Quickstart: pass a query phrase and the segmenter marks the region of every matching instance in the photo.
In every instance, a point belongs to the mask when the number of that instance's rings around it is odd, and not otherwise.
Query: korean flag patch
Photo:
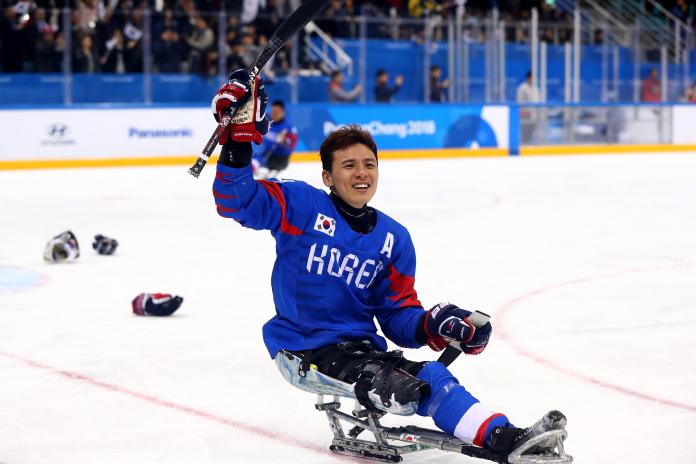
[[[336,229],[336,223],[335,219],[329,217],[321,213],[319,213],[315,222],[314,229],[321,232],[333,237]]]

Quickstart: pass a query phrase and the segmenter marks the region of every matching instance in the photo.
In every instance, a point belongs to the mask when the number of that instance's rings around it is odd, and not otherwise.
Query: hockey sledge
[[[388,413],[400,415],[410,415],[415,413],[417,404],[400,405],[394,401],[383,411],[370,411],[363,407],[357,400],[352,384],[340,381],[319,372],[313,368],[303,372],[301,367],[302,359],[288,352],[282,350],[275,358],[276,365],[285,379],[296,387],[317,395],[316,409],[326,414],[333,436],[332,443],[329,448],[332,452],[379,462],[402,462],[402,455],[428,450],[436,449],[465,455],[502,464],[564,464],[573,462],[573,458],[565,452],[563,442],[568,432],[563,428],[546,431],[533,437],[509,455],[502,455],[461,440],[441,431],[414,426],[388,427],[381,424],[380,419]],[[340,410],[342,399],[354,400],[355,405],[350,414]],[[371,392],[371,398],[376,405],[379,397]],[[342,422],[352,427],[345,430]],[[540,446],[544,449],[544,453],[537,452]],[[364,431],[371,435],[364,436]]]

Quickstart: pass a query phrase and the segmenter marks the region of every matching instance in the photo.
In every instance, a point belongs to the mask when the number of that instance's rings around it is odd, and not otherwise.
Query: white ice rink
[[[214,165],[197,181],[179,168],[90,169],[0,172],[0,464],[81,463],[275,463],[366,462],[329,453],[331,435],[325,415],[314,410],[314,397],[284,383],[262,344],[261,325],[274,314],[269,284],[275,246],[269,233],[246,230],[216,214],[211,192]],[[425,306],[445,300],[493,314],[494,336],[487,350],[479,357],[462,357],[451,367],[462,383],[492,409],[505,413],[523,427],[555,407],[569,416],[567,450],[582,464],[696,463],[696,153],[605,156],[382,161],[379,193],[372,203],[410,228],[418,256],[416,288]],[[141,318],[131,315],[130,301],[138,292],[172,292],[186,298],[180,310],[170,318]],[[50,265],[42,261],[43,246],[50,237],[68,228],[80,239],[82,255],[74,264]],[[437,451],[428,451],[405,457],[411,463],[476,463],[482,461]],[[91,248],[91,238],[98,233],[117,238],[121,245],[114,257],[98,256]],[[293,164],[285,175],[319,185],[319,164]],[[430,425],[428,418],[391,418],[385,423]],[[434,359],[437,355],[427,349],[406,352],[411,359]]]

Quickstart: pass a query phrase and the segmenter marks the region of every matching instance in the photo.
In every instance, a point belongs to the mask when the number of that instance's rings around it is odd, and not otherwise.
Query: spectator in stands
[[[113,73],[122,74],[127,72],[126,67],[125,41],[122,31],[114,28],[111,39],[106,42],[106,49],[100,60],[100,65],[104,73]]]
[[[244,58],[245,58],[245,53],[244,49],[242,45],[237,43],[230,46],[227,56],[227,75],[237,69],[247,68]]]
[[[436,1],[430,0],[408,0],[408,14],[412,17],[416,18],[420,18],[428,15],[435,11],[438,5]]]
[[[143,51],[142,46],[143,28],[143,10],[140,8],[135,8],[128,16],[128,18],[123,28],[123,32],[126,43],[126,72],[142,72],[143,68]]]
[[[691,86],[690,88],[687,88],[686,95],[686,101],[690,103],[696,103],[696,81],[694,81]]]
[[[171,22],[161,32],[159,38],[154,42],[153,47],[154,63],[156,72],[165,73],[177,73],[181,71],[181,65],[185,56],[184,44],[181,41],[178,33]]]
[[[447,101],[447,90],[450,84],[449,79],[441,80],[442,71],[439,65],[432,65],[430,68],[430,86],[429,101],[438,103]]]
[[[44,29],[40,36],[35,49],[35,58],[34,71],[40,73],[52,73],[61,71],[61,67],[63,59],[63,44],[62,33],[54,35],[53,31]],[[58,40],[60,36],[60,45],[57,46]]]
[[[533,142],[538,122],[538,111],[532,107],[525,107],[524,105],[530,103],[539,103],[539,92],[532,82],[532,74],[530,70],[525,76],[525,80],[518,86],[516,94],[516,100],[520,107],[521,143],[526,144]]]
[[[196,16],[194,20],[195,26],[190,36],[185,39],[185,41],[191,49],[186,63],[186,70],[193,73],[200,72],[204,72],[203,66],[204,58],[208,49],[212,47],[214,42],[214,34],[207,22],[202,16]]]
[[[274,58],[273,67],[276,74],[280,76],[284,76],[288,74],[290,70],[290,59],[292,48],[292,43],[293,42],[289,41],[278,51]]]
[[[265,0],[243,0],[242,5],[241,23],[245,24],[253,23],[256,19],[260,9],[265,4]]]
[[[93,42],[93,38],[91,34],[85,33],[80,38],[79,45],[73,56],[72,71],[78,73],[86,73],[91,74],[100,71],[99,60]]]
[[[258,28],[258,33],[267,37],[271,36],[281,23],[283,19],[280,13],[277,0],[266,0],[266,4],[260,9],[256,23]]]
[[[605,41],[604,32],[602,29],[595,29],[594,34],[593,43],[596,45],[600,45],[604,44]]]
[[[207,50],[203,59],[203,74],[208,77],[213,77],[218,75],[218,67],[219,55],[217,49],[212,48]]]
[[[169,30],[175,32],[178,37],[181,33],[179,21],[174,15],[173,9],[168,7],[163,10],[161,18],[155,21],[154,32],[153,36],[157,39],[157,38],[161,38],[162,32],[165,30]]]
[[[348,14],[341,0],[333,0],[322,14],[320,18],[315,21],[318,27],[328,34],[334,37],[347,37],[350,35],[349,18]]]
[[[403,75],[396,75],[393,86],[389,87],[389,75],[387,71],[383,69],[379,69],[376,74],[376,84],[374,90],[375,101],[382,103],[386,103],[391,102],[393,96],[399,92],[403,83]]]
[[[245,26],[241,39],[241,50],[243,54],[243,68],[249,69],[252,65],[262,49],[255,43],[255,29]]]
[[[117,28],[112,9],[108,7],[106,7],[101,15],[98,17],[94,32],[94,42],[96,45],[97,51],[100,56],[104,54],[106,50],[106,45],[108,41],[112,39],[114,29]]]
[[[0,48],[0,70],[6,73],[20,72],[24,71],[24,63],[29,51],[28,47],[31,43],[28,16],[27,14],[28,6],[19,3],[13,6],[9,6],[4,9],[4,14],[0,19],[0,42],[2,45]]]
[[[652,103],[658,103],[662,101],[661,96],[661,88],[659,75],[657,69],[652,68],[646,78],[642,84],[642,101]]]
[[[97,18],[97,12],[98,4],[97,0],[78,0],[76,11],[77,15],[76,19],[77,23],[75,24],[77,28],[76,33],[88,33],[92,32],[95,26]]]
[[[241,26],[239,20],[239,18],[231,14],[228,18],[227,23],[227,30],[228,32],[233,31],[235,32],[237,37],[239,37],[241,32]]]
[[[47,20],[46,8],[37,8],[33,14],[33,19],[34,25],[40,38],[45,32],[55,33],[56,29]]]
[[[357,84],[352,90],[348,91],[343,89],[343,76],[342,71],[336,70],[331,73],[331,78],[328,91],[329,95],[329,100],[333,102],[351,102],[356,100],[360,95],[363,89],[361,84]]]
[[[689,16],[689,9],[690,9],[687,5],[685,0],[677,0],[672,7],[671,12],[674,16],[681,20],[681,21],[688,22]],[[691,8],[694,7],[692,3]]]
[[[53,63],[52,65],[55,72],[63,70],[63,65],[66,46],[64,33],[62,31],[58,31],[54,37],[53,54],[52,52]]]

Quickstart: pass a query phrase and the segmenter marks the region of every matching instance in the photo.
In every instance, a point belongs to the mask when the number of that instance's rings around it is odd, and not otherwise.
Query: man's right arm
[[[244,226],[259,230],[263,229],[276,230],[280,222],[281,211],[277,202],[273,202],[263,187],[258,183],[254,181],[250,161],[252,152],[251,143],[243,143],[229,142],[223,146],[220,159],[217,166],[217,171],[213,185],[213,194],[218,214],[223,217],[232,218]]]
[[[288,205],[286,199],[286,191],[282,188],[280,183],[269,181],[255,181],[253,177],[250,162],[252,152],[250,143],[241,143],[231,142],[224,145],[217,167],[217,171],[213,186],[213,193],[218,214],[223,217],[234,219],[243,226],[258,230],[270,230],[274,233],[280,232],[292,235],[301,235],[301,230],[293,225],[288,218]]]

